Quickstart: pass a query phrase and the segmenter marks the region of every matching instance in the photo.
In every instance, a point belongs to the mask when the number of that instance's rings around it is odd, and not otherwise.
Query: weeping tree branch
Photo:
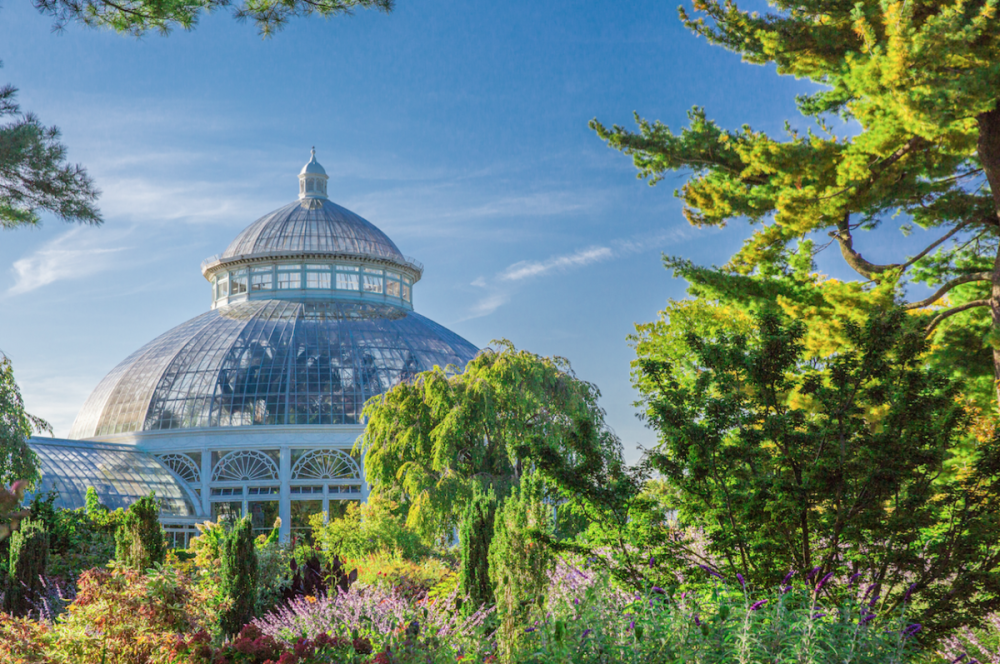
[[[990,300],[975,300],[952,308],[944,311],[937,315],[930,323],[925,330],[925,336],[929,336],[934,330],[940,322],[951,316],[973,308],[984,307],[990,306]]]
[[[903,310],[912,310],[931,305],[955,287],[966,283],[984,281],[992,281],[992,272],[979,272],[961,276],[946,283],[931,296],[923,300],[905,305]]]

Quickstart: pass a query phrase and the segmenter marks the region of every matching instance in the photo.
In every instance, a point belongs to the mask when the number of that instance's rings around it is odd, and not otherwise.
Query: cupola
[[[327,199],[327,185],[328,177],[325,170],[316,160],[315,148],[312,148],[310,161],[303,167],[299,174],[300,186],[299,199]]]

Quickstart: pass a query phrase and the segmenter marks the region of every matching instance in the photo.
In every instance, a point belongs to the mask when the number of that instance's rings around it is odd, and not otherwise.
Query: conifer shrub
[[[45,571],[49,545],[49,537],[42,522],[36,519],[28,518],[23,521],[19,529],[12,534],[10,543],[8,574],[4,597],[4,610],[15,616],[28,616],[43,593],[42,581]]]
[[[494,595],[489,575],[489,549],[493,538],[497,505],[497,499],[492,487],[485,492],[476,484],[472,499],[466,508],[460,530],[461,569],[460,574],[460,592],[466,599],[462,609],[466,614],[473,612],[484,606],[492,606],[494,602]]]
[[[524,477],[519,485],[511,493],[497,513],[493,540],[489,549],[488,563],[500,624],[497,634],[497,648],[503,662],[513,662],[526,626],[543,605],[550,572],[553,566],[552,552],[542,541],[542,536],[551,535],[553,524],[551,507],[543,501],[543,484],[538,476],[533,473]]]
[[[159,503],[155,498],[155,494],[150,494],[132,504],[125,513],[121,524],[116,533],[116,559],[134,569],[142,571],[163,563],[166,555],[166,546],[164,532],[159,522]]]
[[[229,606],[220,615],[220,629],[224,635],[234,635],[239,633],[244,625],[253,619],[257,593],[258,564],[251,520],[249,516],[244,516],[226,537],[222,545],[220,593],[225,600],[229,600]]]

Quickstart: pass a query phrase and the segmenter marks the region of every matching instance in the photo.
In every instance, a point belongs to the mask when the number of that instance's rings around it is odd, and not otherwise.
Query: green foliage
[[[446,589],[448,593],[456,589],[456,573],[447,560],[439,557],[429,556],[416,560],[405,559],[395,550],[384,549],[359,559],[350,560],[346,568],[357,571],[357,583],[363,586],[374,586],[394,591],[408,598],[427,597],[434,589],[439,597]]]
[[[277,520],[276,526],[268,536],[258,536],[255,543],[257,559],[257,590],[254,615],[259,616],[263,615],[277,607],[283,602],[283,594],[291,585],[291,573],[290,563],[292,559],[292,552],[289,545],[281,543],[276,536],[281,520]]]
[[[292,18],[316,14],[327,17],[352,14],[355,9],[376,9],[387,13],[392,10],[394,0],[322,0],[318,2],[291,0],[247,0],[237,5],[229,0],[173,0],[169,1],[131,0],[127,2],[112,2],[108,0],[34,0],[35,6],[42,12],[56,18],[56,28],[60,29],[73,20],[92,27],[110,28],[118,32],[134,36],[140,36],[150,31],[157,31],[166,35],[174,26],[189,30],[195,26],[201,14],[230,7],[235,19],[242,21],[249,19],[255,24],[261,35],[268,36],[280,29]]]
[[[82,166],[65,164],[66,149],[59,141],[59,130],[55,127],[44,127],[33,114],[22,114],[15,100],[17,90],[9,85],[0,87],[0,120],[11,118],[5,123],[0,123],[0,144],[5,145],[0,157],[0,229],[40,224],[39,211],[44,210],[64,220],[95,224],[101,223],[100,213],[94,205],[99,194]],[[30,436],[30,428],[39,426],[48,431],[48,425],[37,419],[14,414],[9,410],[11,397],[19,406],[20,402],[7,359],[0,360],[0,411],[3,415],[3,429],[9,428],[13,436],[20,430],[24,437]],[[0,483],[7,470],[0,464]]]
[[[229,605],[223,612],[220,618],[220,629],[224,635],[236,635],[243,626],[252,619],[257,597],[258,573],[258,562],[250,516],[242,518],[224,540],[222,549],[220,594],[229,601]]]
[[[167,548],[163,529],[159,522],[159,504],[154,494],[140,498],[125,511],[120,526],[115,533],[116,547],[115,559],[126,565],[140,571],[148,569],[164,562]]]
[[[476,485],[472,498],[466,509],[460,530],[461,569],[460,574],[460,590],[465,602],[463,609],[468,613],[474,612],[484,606],[488,607],[494,605],[494,595],[489,573],[489,552],[494,533],[497,500],[492,488],[485,492]]]
[[[498,650],[504,662],[513,662],[525,626],[543,604],[548,581],[548,575],[554,564],[552,553],[545,543],[545,538],[551,534],[553,517],[551,507],[544,502],[544,488],[541,478],[536,473],[529,473],[512,491],[496,514],[494,535],[488,555],[489,573],[500,621],[497,637]]]
[[[631,486],[625,475],[620,441],[607,429],[598,401],[600,394],[595,386],[575,377],[567,360],[519,351],[508,341],[498,341],[496,350],[486,350],[469,362],[462,374],[436,368],[369,400],[363,412],[368,423],[356,449],[365,454],[365,473],[375,492],[399,500],[408,509],[407,524],[428,541],[445,538],[459,522],[475,485],[492,488],[502,497],[530,465],[562,492],[564,499],[597,505],[620,502],[619,493]]]
[[[23,399],[13,374],[12,364],[6,356],[0,353],[0,486],[6,486],[20,480],[26,482],[25,488],[30,490],[39,478],[39,463],[37,457],[27,444],[33,431],[52,433],[50,426],[46,421],[25,413]],[[4,190],[4,176],[3,163],[0,161],[0,224],[3,220]],[[2,115],[4,99],[2,89],[0,89],[0,115]],[[0,141],[3,140],[3,127],[0,125]]]
[[[942,0],[830,2],[826,0],[775,0],[766,15],[740,8],[735,2],[707,0],[694,3],[697,15],[680,10],[686,27],[710,42],[739,53],[749,64],[775,63],[777,73],[810,79],[819,91],[797,98],[803,132],[786,127],[786,136],[774,137],[746,126],[733,130],[718,126],[701,107],[690,111],[688,126],[677,133],[660,123],[637,118],[638,131],[590,123],[608,145],[631,156],[640,176],[654,184],[674,170],[690,174],[678,194],[691,224],[717,226],[746,221],[757,226],[753,235],[721,270],[705,270],[673,260],[671,266],[690,279],[697,296],[743,306],[754,300],[778,305],[789,315],[807,323],[807,345],[843,343],[843,321],[855,320],[894,298],[902,301],[907,283],[931,286],[935,294],[911,298],[906,306],[935,338],[930,359],[965,380],[965,389],[983,405],[1000,397],[992,380],[1000,374],[1000,345],[995,344],[1000,318],[991,322],[989,307],[996,309],[1000,274],[994,267],[1000,247],[1000,110],[997,105],[1000,76],[1000,18],[995,1]],[[848,284],[813,273],[813,259],[828,243],[835,241],[846,264],[861,280]],[[888,224],[908,235],[915,225],[927,230],[924,249],[912,256],[902,255],[888,235],[873,236],[863,233]],[[868,260],[872,255],[887,256],[882,264]]]
[[[659,664],[663,662],[696,662],[700,664],[783,662],[819,664],[900,664],[917,661],[922,630],[899,613],[877,618],[869,611],[863,586],[840,590],[838,600],[816,596],[812,584],[747,593],[735,581],[671,597],[656,586],[640,594],[623,593],[611,585],[606,577],[599,577],[572,593],[558,595],[546,605],[548,619],[529,629],[519,649],[517,661],[523,664]]]
[[[958,386],[923,362],[924,336],[908,329],[900,311],[874,317],[863,327],[848,325],[846,333],[852,343],[833,356],[803,363],[802,326],[765,313],[749,335],[688,336],[686,342],[702,371],[693,385],[680,382],[671,363],[654,359],[640,359],[641,389],[650,423],[658,431],[659,445],[647,458],[674,490],[669,500],[682,524],[699,529],[707,539],[707,552],[681,537],[665,546],[679,564],[718,562],[730,574],[738,572],[757,585],[772,585],[790,569],[873,571],[880,612],[897,610],[911,583],[917,596],[916,616],[937,627],[954,627],[1000,606],[1000,521],[995,517],[1000,494],[1000,442],[995,435],[978,447],[969,462],[955,456],[967,446],[968,415],[958,400]]]
[[[95,506],[72,510],[55,508],[54,504],[59,492],[36,493],[33,497],[30,506],[32,517],[42,522],[49,536],[49,551],[48,574],[72,581],[83,571],[96,567],[102,567],[115,556],[115,532],[125,513],[121,509],[111,512],[101,504],[92,486],[87,491],[88,505]]]
[[[45,574],[49,545],[49,538],[43,523],[37,519],[27,518],[11,537],[9,553],[9,564],[4,597],[4,611],[16,616],[25,616],[34,610],[41,597],[42,589],[41,577]]]
[[[16,482],[8,489],[0,483],[0,563],[4,560],[3,547],[11,533],[17,529],[22,519],[30,515],[30,510],[20,509],[28,482],[21,480]]]
[[[372,495],[367,503],[349,502],[343,516],[323,524],[324,514],[315,514],[310,517],[310,523],[315,541],[330,555],[338,556],[353,561],[385,549],[397,551],[403,558],[414,560],[427,551],[417,534],[407,527],[405,514],[394,501],[379,495]]]

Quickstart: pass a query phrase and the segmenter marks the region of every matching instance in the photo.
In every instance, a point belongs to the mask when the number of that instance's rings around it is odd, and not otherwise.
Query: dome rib
[[[286,253],[330,253],[354,255],[380,260],[387,260],[406,264],[407,260],[388,236],[366,219],[328,200],[311,199],[304,201],[296,201],[260,218],[240,233],[219,257],[221,261]]]

